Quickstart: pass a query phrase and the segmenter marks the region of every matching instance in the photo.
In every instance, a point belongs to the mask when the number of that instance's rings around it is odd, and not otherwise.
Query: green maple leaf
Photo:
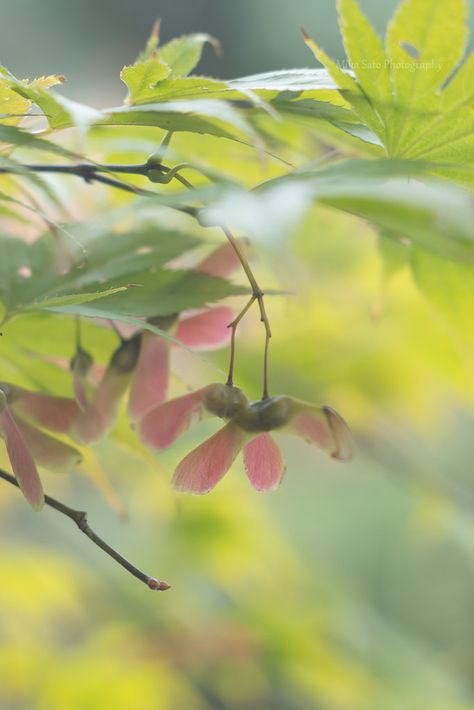
[[[474,118],[472,114],[472,102],[474,98],[474,56],[472,55],[458,68],[463,56],[468,31],[466,25],[467,5],[465,0],[407,0],[401,3],[388,27],[384,45],[354,0],[338,0],[338,8],[342,35],[351,72],[345,71],[334,62],[307,36],[306,41],[316,58],[324,65],[338,86],[342,96],[357,117],[379,137],[389,157],[416,159],[428,159],[434,163],[465,164],[471,162],[474,155]],[[434,169],[438,174],[473,184],[474,176],[439,165]]]

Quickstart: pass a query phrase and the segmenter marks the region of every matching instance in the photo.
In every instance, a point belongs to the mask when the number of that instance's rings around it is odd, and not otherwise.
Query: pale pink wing
[[[5,402],[0,413],[0,430],[5,440],[7,452],[9,457],[13,472],[26,499],[35,510],[41,509],[44,503],[44,496],[42,486],[35,463],[24,439]]]
[[[121,372],[113,368],[108,368],[104,375],[87,407],[73,422],[69,432],[73,439],[82,444],[91,444],[96,442],[106,435],[115,423],[121,399],[129,384],[133,372]]]
[[[67,472],[82,462],[82,456],[78,450],[53,437],[52,437],[26,422],[17,419],[17,425],[26,443],[28,448],[37,464],[53,471],[62,472]]]
[[[60,433],[66,433],[69,429],[73,421],[81,411],[77,403],[74,399],[50,395],[38,392],[34,392],[20,388],[12,387],[10,398],[11,406],[13,412],[47,429]]]
[[[289,424],[286,428],[289,432],[301,437],[307,441],[314,444],[334,458],[341,460],[350,459],[353,454],[352,438],[348,426],[339,414],[329,407],[320,407],[309,405],[301,405],[296,411]]]
[[[200,419],[203,414],[203,398],[208,388],[206,387],[183,396],[176,398],[150,410],[137,424],[136,429],[141,440],[152,449],[159,451],[168,447],[175,442],[178,437],[188,429],[194,419]]]
[[[229,342],[231,333],[229,326],[234,317],[232,310],[226,307],[211,308],[199,314],[179,319],[176,335],[177,339],[189,347],[195,350],[208,350],[220,348]]]
[[[168,393],[170,364],[169,360],[170,342],[159,336],[146,331],[142,336],[140,351],[135,375],[132,383],[129,397],[128,410],[129,417],[132,422],[138,421],[145,415],[147,411],[165,401]]]
[[[285,470],[285,463],[281,452],[278,446],[269,434],[265,432],[259,435],[250,442],[245,445],[243,452],[244,463],[247,475],[252,485],[256,490],[261,491],[273,490],[279,485],[283,477]]]
[[[354,454],[354,446],[352,436],[349,427],[343,418],[333,408],[326,406],[323,408],[333,435],[336,446],[336,450],[330,455],[339,460],[350,460]]]
[[[228,242],[223,244],[206,257],[194,270],[203,272],[211,276],[222,278],[229,276],[232,272],[239,268],[240,262],[234,249],[231,244]],[[239,245],[242,249],[242,240],[239,240]]]
[[[188,454],[180,463],[175,471],[172,484],[175,490],[200,495],[208,493],[219,482],[229,469],[241,449],[247,435],[231,421],[220,430]]]

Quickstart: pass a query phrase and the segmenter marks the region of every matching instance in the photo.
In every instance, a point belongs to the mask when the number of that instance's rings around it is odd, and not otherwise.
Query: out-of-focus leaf
[[[288,227],[299,222],[312,200],[334,207],[368,220],[378,227],[410,240],[418,246],[451,259],[474,261],[474,203],[470,194],[461,188],[427,179],[424,183],[412,179],[425,176],[426,164],[406,161],[356,161],[342,163],[322,170],[304,171],[270,181],[251,194],[232,191],[204,211],[205,218],[211,224],[227,219],[235,227],[244,229],[257,239],[268,238],[272,235],[288,236]]]
[[[347,56],[352,70],[357,78],[359,84],[365,95],[376,100],[378,108],[385,113],[390,110],[392,94],[388,64],[383,45],[375,31],[354,0],[338,0],[338,9],[340,17],[340,24]]]
[[[16,301],[18,291],[25,279],[20,276],[20,269],[25,269],[24,273],[30,274],[30,267],[28,255],[28,245],[24,242],[18,239],[2,236],[0,239],[0,249],[1,253],[0,266],[0,299],[7,312]]]
[[[53,129],[59,129],[67,127],[71,125],[71,115],[65,108],[52,92],[49,92],[41,88],[34,88],[25,86],[19,82],[11,84],[11,88],[18,94],[29,101],[31,103],[36,104],[43,113],[47,120],[49,125]]]
[[[360,154],[376,155],[381,153],[382,144],[378,136],[361,121],[355,113],[346,108],[322,101],[309,98],[290,100],[286,99],[282,100],[276,98],[270,104],[277,109],[278,113],[294,123],[300,122],[307,127],[313,129],[316,134],[329,137],[329,141],[333,136],[335,144],[340,146],[345,145],[354,149]],[[362,142],[370,145],[361,145]]]
[[[228,296],[245,294],[249,289],[233,285],[224,280],[210,277],[197,271],[157,270],[151,273],[134,274],[134,288],[130,288],[126,293],[119,293],[100,299],[100,303],[91,302],[83,305],[59,307],[54,309],[61,312],[76,313],[84,316],[114,318],[121,315],[150,317],[154,316],[169,315],[183,311],[203,307]],[[114,287],[108,282],[101,285],[102,289]]]
[[[54,290],[57,277],[52,271],[44,278],[45,268],[54,255],[54,246],[50,244],[41,249],[37,248],[18,239],[7,237],[0,237],[0,248],[2,257],[0,261],[0,301],[8,315],[18,311],[39,310],[44,310],[59,306],[80,304],[125,290],[125,287],[99,288],[91,293],[84,292],[78,293],[64,293],[48,297],[47,294]]]
[[[209,43],[214,48],[216,52],[220,51],[220,43],[213,37],[207,34],[199,33],[184,35],[173,39],[159,47],[159,41],[160,21],[156,21],[144,50],[138,56],[136,64],[146,62],[149,60],[156,60],[167,65],[169,69],[170,78],[182,77],[187,75],[193,70],[200,60],[205,43]]]
[[[15,92],[11,85],[11,82],[18,83],[15,77],[4,67],[0,67],[0,107],[1,123],[5,125],[16,125],[21,119],[21,117],[27,114],[31,106],[31,101]],[[30,82],[29,86],[35,88],[48,88],[60,83],[65,79],[61,76],[52,75],[40,77]],[[26,86],[29,82],[21,82]]]
[[[166,63],[154,58],[149,59],[123,68],[121,72],[120,77],[127,87],[129,92],[127,99],[127,103],[132,105],[140,102],[149,101],[154,88],[157,83],[167,78],[170,73],[170,68]]]
[[[391,118],[392,145],[392,153],[402,154],[403,149],[416,135],[419,125],[411,122],[411,116],[421,109],[431,108],[436,91],[440,88],[462,58],[466,41],[467,31],[466,21],[467,7],[465,0],[409,0],[400,5],[388,27],[387,36],[387,54],[389,59],[396,102],[400,108]]]
[[[89,311],[94,314],[93,300],[100,299],[104,302],[95,311],[108,312],[110,317],[116,315],[139,316],[166,315],[183,310],[198,308],[230,295],[236,295],[247,291],[222,280],[192,271],[174,271],[161,268],[168,262],[197,245],[199,241],[191,235],[171,230],[162,230],[147,225],[129,232],[94,231],[87,237],[87,231],[71,233],[73,240],[69,253],[70,263],[66,273],[56,265],[58,245],[54,235],[48,234],[31,244],[9,237],[0,237],[1,264],[0,269],[0,300],[8,317],[16,313],[39,309],[62,310],[72,313]]]
[[[9,87],[8,83],[4,82],[0,76],[0,112],[1,116],[0,120],[2,125],[13,125],[18,123],[23,115],[26,115],[32,103],[19,95]]]
[[[41,87],[30,86],[26,86],[20,82],[16,81],[9,83],[12,89],[22,96],[38,106],[45,116],[51,129],[56,130],[72,126],[76,126],[83,132],[101,117],[101,113],[95,109],[71,100],[53,92],[48,91]]]
[[[379,229],[379,238],[377,242],[377,247],[381,260],[383,277],[387,280],[409,264],[411,250],[407,244],[403,243],[403,239],[398,234],[394,234],[387,230]]]
[[[167,230],[148,224],[129,231],[103,230],[92,234],[86,230],[76,230],[74,233],[80,246],[75,257],[78,267],[68,276],[77,286],[84,286],[91,282],[123,277],[131,279],[133,274],[160,267],[201,243],[197,238],[187,233],[171,230]]]
[[[421,156],[432,160],[446,163],[443,176],[456,179],[456,167],[460,174],[464,168],[471,169],[474,156],[474,119],[472,113],[472,102],[474,98],[474,54],[471,54],[454,75],[444,89],[426,102],[431,109],[428,115],[423,117],[413,115],[411,119],[413,126],[406,126],[404,153],[411,158]],[[465,175],[460,178],[472,187],[473,183],[472,176]]]
[[[154,24],[150,35],[146,43],[145,47],[139,54],[137,58],[135,63],[143,62],[147,60],[156,56],[156,52],[159,42],[159,37],[161,21],[159,18]]]
[[[472,346],[474,342],[474,270],[472,264],[451,261],[438,255],[428,253],[419,249],[411,249],[411,261],[413,273],[417,284],[423,293],[442,314],[461,339],[468,342]]]
[[[52,87],[64,83],[65,77],[61,75],[48,75],[46,76],[41,76],[34,79],[30,82],[30,86],[33,88],[48,89]]]
[[[349,72],[344,70],[335,62],[317,45],[313,39],[305,34],[305,42],[318,61],[325,66],[331,77],[339,87],[341,93],[345,100],[347,100],[361,120],[379,136],[383,135],[383,125],[378,114],[365,94],[357,82]]]
[[[172,78],[185,76],[192,72],[201,59],[202,52],[205,44],[208,43],[218,52],[220,48],[220,43],[210,35],[202,33],[196,33],[175,38],[158,48],[158,56],[160,60],[165,62],[171,69],[171,76]]]
[[[110,288],[100,291],[89,293],[67,294],[36,301],[24,307],[24,310],[51,310],[60,307],[80,305],[86,303],[110,296],[127,290],[127,286],[119,286],[121,287]]]
[[[249,138],[254,142],[258,142],[257,134],[241,112],[230,104],[223,101],[208,99],[197,99],[193,100],[179,100],[128,107],[113,108],[105,112],[105,116],[97,122],[103,125],[120,125],[153,126],[172,131],[188,131],[194,133],[206,133],[220,137],[239,139]]]
[[[340,94],[348,103],[359,118],[382,141],[388,156],[415,159],[425,158],[452,165],[467,166],[474,156],[474,121],[472,114],[474,64],[472,56],[455,72],[463,54],[467,32],[466,20],[467,6],[466,0],[407,0],[400,5],[388,27],[385,49],[355,0],[340,0],[338,4],[341,30],[344,40],[350,71],[345,71],[333,61],[307,36],[306,41],[318,60],[324,64],[339,88]],[[473,179],[465,172],[446,167],[438,170],[440,176],[472,186]],[[351,132],[350,123],[332,124],[343,131]],[[332,101],[321,92],[320,101]]]
[[[205,99],[209,98],[216,99],[232,98],[230,86],[225,82],[205,77],[192,77],[182,77],[175,79],[164,79],[156,84],[142,87],[140,94],[136,95],[133,102],[134,105],[173,101],[180,99]],[[238,98],[243,99],[242,94],[236,94]]]
[[[19,147],[37,150],[44,152],[48,152],[63,157],[73,159],[77,159],[77,155],[58,144],[48,140],[39,137],[25,130],[14,126],[0,125],[0,142],[13,145]]]
[[[374,181],[362,182],[358,185],[349,185],[319,190],[319,201],[368,220],[377,226],[403,236],[425,250],[437,253],[447,258],[474,263],[474,205],[470,194],[458,188],[440,183],[412,184],[408,181],[399,181],[384,185]]]
[[[338,86],[337,84],[326,69],[311,69],[300,69],[280,70],[241,77],[232,80],[228,82],[230,86],[239,89],[242,87],[246,89],[284,92],[288,91],[295,92],[314,90],[332,91],[337,92]]]
[[[0,168],[6,168],[19,177],[23,177],[26,181],[30,183],[47,197],[52,203],[61,208],[61,201],[54,189],[41,175],[22,166],[23,165],[9,158],[0,155]],[[34,207],[33,202],[31,207]]]

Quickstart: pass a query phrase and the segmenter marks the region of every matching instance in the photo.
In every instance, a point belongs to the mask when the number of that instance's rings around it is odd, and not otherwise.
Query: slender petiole
[[[174,132],[170,129],[165,135],[160,145],[159,150],[160,159],[163,159],[167,151],[167,149],[169,145]]]
[[[75,319],[75,331],[76,351],[82,350],[81,349],[82,342],[81,331],[81,323],[80,316],[76,314]]]
[[[239,314],[237,316],[228,326],[231,330],[231,335],[230,356],[228,376],[226,384],[229,386],[233,386],[233,379],[235,360],[235,336],[238,325],[257,298],[253,294],[250,299]]]

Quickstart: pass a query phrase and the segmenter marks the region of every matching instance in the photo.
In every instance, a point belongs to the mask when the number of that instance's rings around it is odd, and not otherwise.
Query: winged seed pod
[[[173,485],[176,490],[198,494],[209,492],[227,472],[239,452],[243,449],[245,467],[250,481],[256,490],[271,490],[281,482],[285,468],[283,457],[276,443],[270,435],[269,431],[280,430],[298,436],[315,445],[335,459],[346,460],[352,457],[352,442],[347,424],[333,408],[316,406],[284,395],[249,403],[243,391],[233,386],[215,383],[167,402],[150,410],[137,425],[137,432],[142,442],[158,452],[172,445],[192,424],[207,415],[213,415],[228,421],[225,426],[185,457],[178,466],[174,474]]]
[[[112,355],[107,368],[92,397],[83,411],[72,421],[69,431],[72,438],[80,444],[92,444],[101,439],[114,425],[117,415],[120,402],[128,387],[133,376],[139,354],[141,334],[139,333],[122,342]]]
[[[37,510],[42,507],[44,500],[41,483],[37,469],[37,464],[53,471],[66,472],[81,462],[82,458],[78,450],[42,431],[37,425],[63,433],[77,414],[78,408],[74,400],[31,391],[6,383],[0,383],[0,434],[4,438],[12,469],[23,493],[33,508]]]
[[[15,476],[23,494],[34,510],[40,510],[44,504],[44,496],[42,486],[36,465],[24,439],[11,413],[7,403],[7,399],[4,392],[0,389],[0,433],[4,440],[8,456]]]
[[[248,401],[244,393],[238,388],[216,383],[171,400],[150,410],[137,425],[136,429],[141,441],[156,451],[160,451],[170,446],[190,427],[193,422],[200,420],[207,414],[226,419],[230,418]]]
[[[131,423],[136,424],[153,408],[163,403],[167,399],[170,374],[170,353],[173,345],[172,341],[146,330],[142,335],[140,351],[136,371],[131,386],[128,407],[128,415]],[[209,351],[222,347],[229,341],[231,333],[228,327],[233,318],[233,310],[224,306],[219,306],[188,315],[178,314],[150,319],[150,323],[168,332],[185,345],[195,350]],[[231,244],[225,243],[214,251],[195,267],[196,270],[217,278],[226,278],[239,266],[239,260]]]
[[[81,410],[84,411],[87,407],[88,402],[87,387],[87,376],[93,364],[93,359],[90,354],[79,346],[78,346],[75,353],[70,362],[70,367],[73,377],[73,390],[75,398]]]
[[[331,408],[317,406],[286,396],[277,396],[239,407],[234,415],[224,427],[188,454],[178,465],[173,478],[173,487],[178,491],[199,494],[208,493],[224,476],[242,449],[246,472],[252,486],[259,491],[272,490],[280,484],[285,471],[284,459],[278,446],[268,431],[281,430],[303,438],[338,460],[346,460],[352,457],[353,450],[350,432],[343,418]]]

